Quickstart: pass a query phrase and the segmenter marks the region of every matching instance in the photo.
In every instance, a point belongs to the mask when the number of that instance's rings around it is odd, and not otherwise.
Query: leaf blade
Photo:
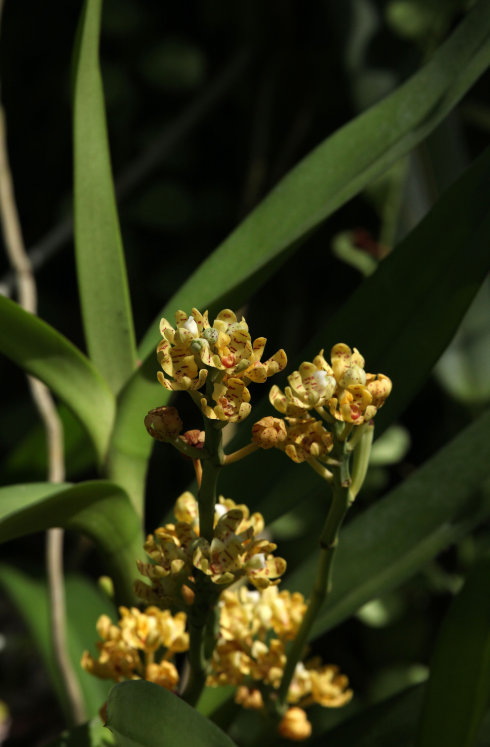
[[[90,357],[97,366],[113,391],[117,392],[136,368],[136,349],[132,313],[111,169],[103,93],[98,54],[102,0],[86,0],[80,21],[78,52],[76,63],[73,110],[74,172],[74,225],[77,271],[85,334]]]
[[[486,556],[479,561],[471,571],[462,590],[453,601],[452,605],[441,626],[432,656],[429,679],[420,722],[420,729],[416,743],[417,747],[427,747],[434,744],[435,737],[449,747],[470,747],[474,744],[490,698],[490,596],[488,592],[490,576],[490,557]]]
[[[27,372],[43,381],[75,414],[84,426],[92,440],[100,463],[104,460],[115,416],[115,398],[98,372],[92,364],[70,341],[41,319],[23,310],[19,305],[0,294],[0,351]]]
[[[235,743],[214,724],[203,716],[177,696],[161,687],[145,681],[133,681],[118,684],[110,692],[107,704],[107,725],[116,735],[119,744],[123,745],[143,747],[172,747],[182,740],[182,728],[185,723],[185,739],[188,744],[204,744],[208,747],[232,747]]]
[[[84,533],[94,541],[101,553],[109,573],[113,577],[117,597],[129,603],[134,602],[132,585],[136,572],[136,560],[143,557],[143,539],[140,521],[127,496],[120,486],[104,480],[85,482],[74,486],[40,483],[0,487],[0,543],[53,527],[63,527]]]

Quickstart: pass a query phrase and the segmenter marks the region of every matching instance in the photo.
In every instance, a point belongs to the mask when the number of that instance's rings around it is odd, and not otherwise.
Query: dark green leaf
[[[99,66],[98,51],[102,0],[86,0],[79,30],[75,77],[74,102],[74,195],[75,241],[78,279],[86,341],[90,356],[114,392],[118,391],[136,368],[136,356],[133,323],[110,161],[102,84]]]
[[[71,343],[62,335],[39,318],[23,310],[19,305],[0,294],[0,351],[29,373],[43,381],[74,412],[86,429],[94,444],[99,460],[102,461],[105,455],[113,422],[115,407],[114,397],[99,374],[87,358]]]
[[[102,725],[101,719],[97,717],[87,723],[65,732],[57,739],[48,746],[51,747],[110,747],[115,744],[114,738],[110,731]]]
[[[137,574],[136,559],[143,557],[143,540],[140,522],[125,492],[117,485],[103,480],[82,483],[72,486],[44,483],[8,486],[0,489],[0,542],[12,539],[53,527],[62,527],[82,532],[94,540],[106,564],[108,575],[113,576],[117,598],[130,603],[133,599],[132,583]]]
[[[490,60],[490,46],[486,43],[490,28],[490,6],[480,1],[425,67],[386,99],[346,125],[321,144],[284,178],[251,214],[201,266],[165,307],[162,314],[171,318],[176,310],[230,303],[236,306],[245,300],[251,288],[255,291],[311,230],[417,144],[440,122],[483,71]],[[155,356],[153,351],[159,338],[156,320],[140,345],[141,356],[146,357],[142,366],[134,375],[121,397],[121,408],[115,428],[111,460],[111,475],[134,495],[134,500],[141,502],[142,485],[151,443],[141,426],[142,413],[159,404],[165,404],[169,395],[155,383]],[[383,305],[383,293],[390,291],[390,302],[400,289],[409,290],[405,273],[400,288],[391,286],[396,253],[388,271],[372,275],[373,286],[364,286],[369,303],[360,308],[359,298],[341,315],[344,323],[356,311],[356,321],[380,341],[375,349],[381,348],[388,353],[393,341],[391,329],[384,331],[385,317],[365,312],[376,301],[383,310],[390,308],[388,321],[399,318],[388,305]],[[412,261],[409,276],[422,279],[420,291],[426,293],[426,282],[435,270],[427,260],[433,249],[445,249],[440,233],[433,234],[421,266]],[[470,289],[466,280],[465,291],[458,299],[445,327],[452,334],[475,288]],[[446,281],[456,274],[445,259],[436,269]],[[437,294],[432,304],[430,296],[417,296],[434,315],[441,297]],[[348,342],[340,316],[334,331]],[[411,258],[406,253],[399,266],[404,271]],[[357,344],[358,336],[351,333],[352,323],[347,331],[353,344]],[[322,346],[330,344],[330,332],[322,336]],[[381,297],[370,293],[368,289],[381,288]],[[420,341],[420,326],[414,325]],[[401,329],[396,325],[397,340]],[[383,363],[374,358],[375,366]],[[443,241],[449,241],[449,231]]]
[[[122,747],[173,747],[182,742],[191,747],[202,745],[209,747],[232,747],[233,741],[216,726],[177,696],[161,687],[145,681],[132,681],[116,685],[110,692],[107,707],[107,725],[116,736],[118,745]]]
[[[431,661],[430,672],[422,714],[418,739],[416,743],[417,747],[431,747],[438,742],[446,747],[472,747],[475,743],[482,719],[490,702],[490,557],[487,556],[478,562],[471,572],[463,588],[454,601],[441,627]]]
[[[488,435],[490,427],[490,412],[487,412],[383,499],[348,524],[342,532],[333,570],[333,589],[314,626],[312,636],[321,634],[347,618],[369,600],[395,587],[411,576],[428,561],[461,536],[490,516],[490,490],[481,488],[488,475]],[[287,587],[309,594],[314,576],[318,555],[317,548],[287,580]]]
[[[114,606],[105,595],[86,579],[79,576],[68,576],[65,580],[65,586],[67,617],[67,634],[68,650],[73,667],[80,684],[88,717],[95,716],[105,701],[112,683],[94,677],[83,670],[80,665],[81,656],[85,649],[95,649],[94,643],[98,637],[95,627],[98,617],[102,614],[108,614],[114,618]],[[16,568],[5,565],[0,565],[0,583],[17,608],[28,628],[45,665],[59,701],[66,714],[70,713],[65,686],[55,662],[49,625],[48,594],[45,582],[34,578]]]

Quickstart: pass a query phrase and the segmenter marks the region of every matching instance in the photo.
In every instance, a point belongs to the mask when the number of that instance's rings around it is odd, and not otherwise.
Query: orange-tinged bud
[[[158,407],[149,411],[144,420],[145,426],[149,434],[158,441],[167,441],[175,438],[182,432],[183,424],[177,409],[174,407]]]
[[[295,741],[302,741],[306,739],[311,735],[312,729],[311,723],[308,720],[305,711],[298,707],[293,707],[288,710],[279,725],[278,730],[279,734],[283,737]]]

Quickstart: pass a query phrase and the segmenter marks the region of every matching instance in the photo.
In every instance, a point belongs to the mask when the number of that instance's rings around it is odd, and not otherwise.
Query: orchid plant
[[[47,479],[0,486],[0,538],[22,548],[33,532],[47,532],[46,582],[35,580],[13,561],[0,564],[0,584],[31,628],[68,726],[53,745],[135,745],[153,747],[178,744],[252,747],[290,743],[372,746],[397,743],[403,733],[412,747],[434,747],[434,734],[445,747],[484,745],[490,740],[488,701],[490,689],[488,576],[490,567],[482,528],[490,515],[488,484],[488,413],[482,412],[483,397],[471,399],[470,424],[417,467],[407,461],[397,474],[378,469],[404,460],[409,445],[397,448],[397,422],[411,402],[423,415],[425,429],[441,423],[437,397],[416,398],[442,355],[440,386],[453,387],[461,368],[444,359],[455,350],[451,341],[488,272],[490,155],[484,151],[437,199],[420,222],[373,257],[343,234],[332,241],[336,255],[365,274],[353,288],[342,284],[343,302],[338,310],[318,300],[302,314],[305,324],[295,327],[298,299],[271,293],[271,276],[289,263],[294,281],[293,255],[336,210],[400,164],[436,130],[489,65],[490,12],[487,0],[472,3],[420,69],[390,94],[332,134],[301,160],[169,297],[137,344],[109,152],[99,54],[102,0],[84,0],[75,47],[73,85],[74,226],[76,269],[86,347],[84,351],[36,314],[34,273],[24,252],[7,153],[3,109],[0,113],[0,206],[5,243],[18,284],[18,301],[0,294],[0,352],[29,375],[32,392],[45,423]],[[355,666],[356,650],[337,646],[340,624],[364,625],[388,615],[388,597],[436,568],[452,599],[422,674],[379,696],[372,695]],[[88,538],[99,552],[95,573],[79,562],[84,574],[63,571],[63,529]],[[457,580],[437,565],[441,553],[453,546],[460,554],[463,540],[472,542],[472,562],[459,562]],[[266,354],[266,339],[250,333],[262,311],[258,288],[268,289],[265,334],[281,349]],[[67,477],[64,452],[82,458],[86,480]],[[0,701],[0,731],[10,720]],[[305,252],[311,275],[320,265]]]

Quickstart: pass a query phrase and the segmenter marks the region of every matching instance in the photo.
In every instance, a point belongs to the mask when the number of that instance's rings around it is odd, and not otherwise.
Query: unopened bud
[[[255,423],[252,428],[252,441],[263,449],[268,449],[274,447],[278,447],[287,439],[287,430],[283,419],[267,416]]]
[[[177,409],[174,407],[165,407],[163,406],[150,410],[146,416],[144,421],[146,429],[151,436],[157,440],[164,442],[175,438],[182,432],[183,424]]]
[[[311,735],[312,729],[311,723],[308,720],[305,711],[298,707],[292,707],[287,711],[279,725],[278,730],[279,734],[283,737],[295,741],[301,741],[305,740]]]

